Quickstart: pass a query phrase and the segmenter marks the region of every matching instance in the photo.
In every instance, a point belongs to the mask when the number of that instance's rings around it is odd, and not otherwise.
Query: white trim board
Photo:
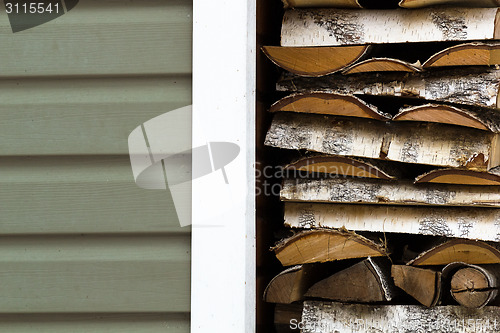
[[[204,145],[205,141],[214,142],[226,141],[238,144],[241,148],[239,156],[224,168],[230,185],[225,189],[231,192],[232,202],[229,206],[225,200],[217,200],[218,189],[196,182],[192,183],[192,215],[193,223],[192,236],[191,333],[220,332],[255,332],[255,194],[254,175],[255,153],[255,34],[256,0],[243,1],[221,0],[210,1],[194,0],[193,25],[193,147]],[[219,226],[200,226],[206,223],[206,207],[202,204],[210,199],[210,210],[222,212],[213,222]]]

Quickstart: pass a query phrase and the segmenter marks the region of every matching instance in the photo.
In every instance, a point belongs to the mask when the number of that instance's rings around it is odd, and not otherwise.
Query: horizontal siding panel
[[[111,75],[170,74],[191,74],[192,24],[192,1],[179,0],[81,0],[75,8],[63,16],[42,25],[17,33],[12,33],[7,15],[0,15],[0,54],[2,61],[0,68],[0,77],[36,76]]]
[[[17,333],[66,333],[70,332],[75,333],[135,333],[139,332],[156,333],[188,333],[190,330],[189,313],[171,313],[137,314],[133,313],[129,314],[112,314],[100,313],[98,314],[50,314],[0,315],[0,332]]]
[[[190,266],[190,246],[189,235],[184,236],[110,237],[82,236],[50,237],[12,237],[0,239],[0,313],[39,313],[126,312],[188,312],[190,307],[189,296],[190,281],[188,277]]]
[[[151,233],[158,232],[189,233],[190,227],[180,227],[170,193],[165,190],[148,190],[140,188],[134,182],[128,155],[121,156],[82,156],[62,157],[58,156],[36,157],[0,157],[0,235],[15,234],[59,234],[82,233]]]
[[[49,155],[128,154],[128,136],[133,129],[150,119],[166,112],[191,104],[191,76],[173,77],[116,78],[110,79],[80,79],[58,80],[54,79],[36,80],[0,80],[0,112],[2,121],[0,123],[0,155],[6,156],[21,155]],[[173,135],[191,137],[183,127],[179,126],[179,133],[169,133]]]

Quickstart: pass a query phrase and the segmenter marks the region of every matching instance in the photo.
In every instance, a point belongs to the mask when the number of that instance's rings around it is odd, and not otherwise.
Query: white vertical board
[[[210,186],[213,182],[201,179],[192,183],[193,220],[192,239],[192,281],[191,332],[255,332],[255,188],[254,183],[255,143],[255,28],[256,6],[255,1],[216,0],[212,1],[194,0],[193,26],[193,147],[202,146],[209,142],[231,142],[240,145],[240,155],[224,168],[228,182],[227,186]],[[233,202],[229,205],[224,198],[229,191]],[[219,215],[212,221],[206,221],[213,214]],[[213,173],[213,177],[223,177],[222,173]],[[197,162],[193,155],[193,166]],[[218,193],[223,194],[219,201]]]

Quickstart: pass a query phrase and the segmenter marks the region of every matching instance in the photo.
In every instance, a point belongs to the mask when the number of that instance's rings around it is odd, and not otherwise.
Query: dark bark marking
[[[409,141],[406,141],[403,146],[403,148],[401,152],[402,161],[410,163],[416,163],[418,160],[419,153],[420,147],[418,140],[413,140]]]
[[[347,155],[351,152],[353,144],[354,135],[352,130],[346,130],[342,120],[334,122],[336,123],[327,129],[322,145],[324,152],[332,154],[341,155]]]
[[[321,10],[310,10],[307,14],[311,15],[314,21],[314,23],[328,31],[330,37],[335,37],[338,42],[342,44],[347,44],[364,43],[364,25],[359,23],[358,20],[359,14],[354,12],[345,10],[340,10],[333,12],[329,12],[329,15],[325,15]],[[300,13],[299,17],[304,14]]]
[[[426,200],[429,204],[444,205],[451,201],[450,200],[456,196],[456,192],[452,191],[450,191],[449,187],[448,189],[442,190],[438,188],[431,188],[433,189],[428,189],[425,194]]]
[[[460,233],[459,237],[463,237],[466,238],[469,236],[471,228],[472,229],[474,229],[475,225],[475,223],[473,222],[468,222],[464,220],[460,220],[462,221],[458,221],[458,226]]]
[[[427,235],[437,235],[450,237],[454,236],[453,232],[447,224],[445,219],[429,217],[419,221],[420,226],[418,231],[422,234]]]
[[[433,22],[438,28],[442,32],[444,40],[465,40],[467,37],[467,26],[463,14],[458,11],[456,16],[450,15],[442,11],[434,11],[430,13]]]
[[[316,224],[316,221],[314,211],[309,209],[304,209],[300,212],[299,219],[299,227],[302,228],[314,228]]]

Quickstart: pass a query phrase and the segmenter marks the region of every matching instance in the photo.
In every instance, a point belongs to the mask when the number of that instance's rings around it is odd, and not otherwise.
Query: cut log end
[[[342,73],[347,75],[350,74],[362,73],[375,72],[406,72],[413,73],[421,71],[421,66],[396,59],[380,58],[372,58],[355,64],[345,69]]]
[[[415,183],[428,183],[451,184],[471,185],[488,186],[496,186],[500,185],[500,176],[498,175],[486,172],[479,172],[470,170],[458,169],[437,169],[421,175],[415,179]]]
[[[362,100],[354,96],[350,95],[335,94],[319,92],[311,92],[313,93],[293,94],[278,101],[271,106],[270,112],[284,111],[306,113],[333,115],[366,118],[381,120],[387,120],[391,118],[390,115],[379,111],[376,107],[368,104]]]
[[[492,43],[469,43],[457,45],[447,48],[431,56],[423,65],[424,69],[437,67],[458,66],[488,66],[500,64],[500,44],[496,42]]]
[[[359,4],[358,0],[282,0],[285,8],[290,8],[313,7],[324,7],[345,8],[364,8]]]
[[[439,301],[441,293],[441,273],[432,270],[419,268],[403,265],[392,265],[392,275],[395,285],[424,305],[428,307],[435,306]]]
[[[451,262],[462,262],[468,264],[496,264],[500,263],[500,251],[494,247],[484,242],[464,239],[454,239],[441,244],[421,254],[416,258],[409,262],[408,265],[421,266],[448,265]]]
[[[474,7],[496,7],[500,5],[499,1],[495,0],[476,0],[472,1],[460,0],[401,0],[398,5],[403,8],[413,9],[432,6],[444,5],[448,5]]]
[[[393,119],[395,121],[414,121],[431,122],[448,124],[474,128],[485,130],[490,130],[494,131],[496,128],[489,128],[487,121],[483,120],[474,113],[469,111],[446,105],[427,104],[419,106],[402,109]]]
[[[322,76],[334,73],[343,69],[357,61],[367,53],[369,46],[365,45],[358,45],[356,46],[322,47],[291,47],[265,46],[261,49],[269,59],[278,66],[292,73],[303,76],[314,77]]]
[[[389,301],[393,298],[394,290],[389,271],[390,264],[385,262],[389,260],[380,258],[376,259],[368,258],[348,268],[336,273],[329,277],[314,284],[307,292],[304,296],[348,302],[360,302],[364,303]]]
[[[300,232],[293,236],[283,241],[275,247],[273,249],[279,261],[285,266],[319,262],[324,262],[347,259],[371,257],[387,256],[387,252],[382,244],[378,244],[368,239],[354,233],[334,230],[320,229]]]
[[[455,272],[451,279],[451,293],[453,297],[459,304],[468,308],[481,308],[488,304],[497,294],[495,279],[488,271],[479,267],[464,267]]]
[[[302,265],[298,265],[285,270],[273,278],[269,283],[264,292],[264,301],[271,303],[289,304],[296,301],[300,300],[305,292],[303,282],[304,269]]]

